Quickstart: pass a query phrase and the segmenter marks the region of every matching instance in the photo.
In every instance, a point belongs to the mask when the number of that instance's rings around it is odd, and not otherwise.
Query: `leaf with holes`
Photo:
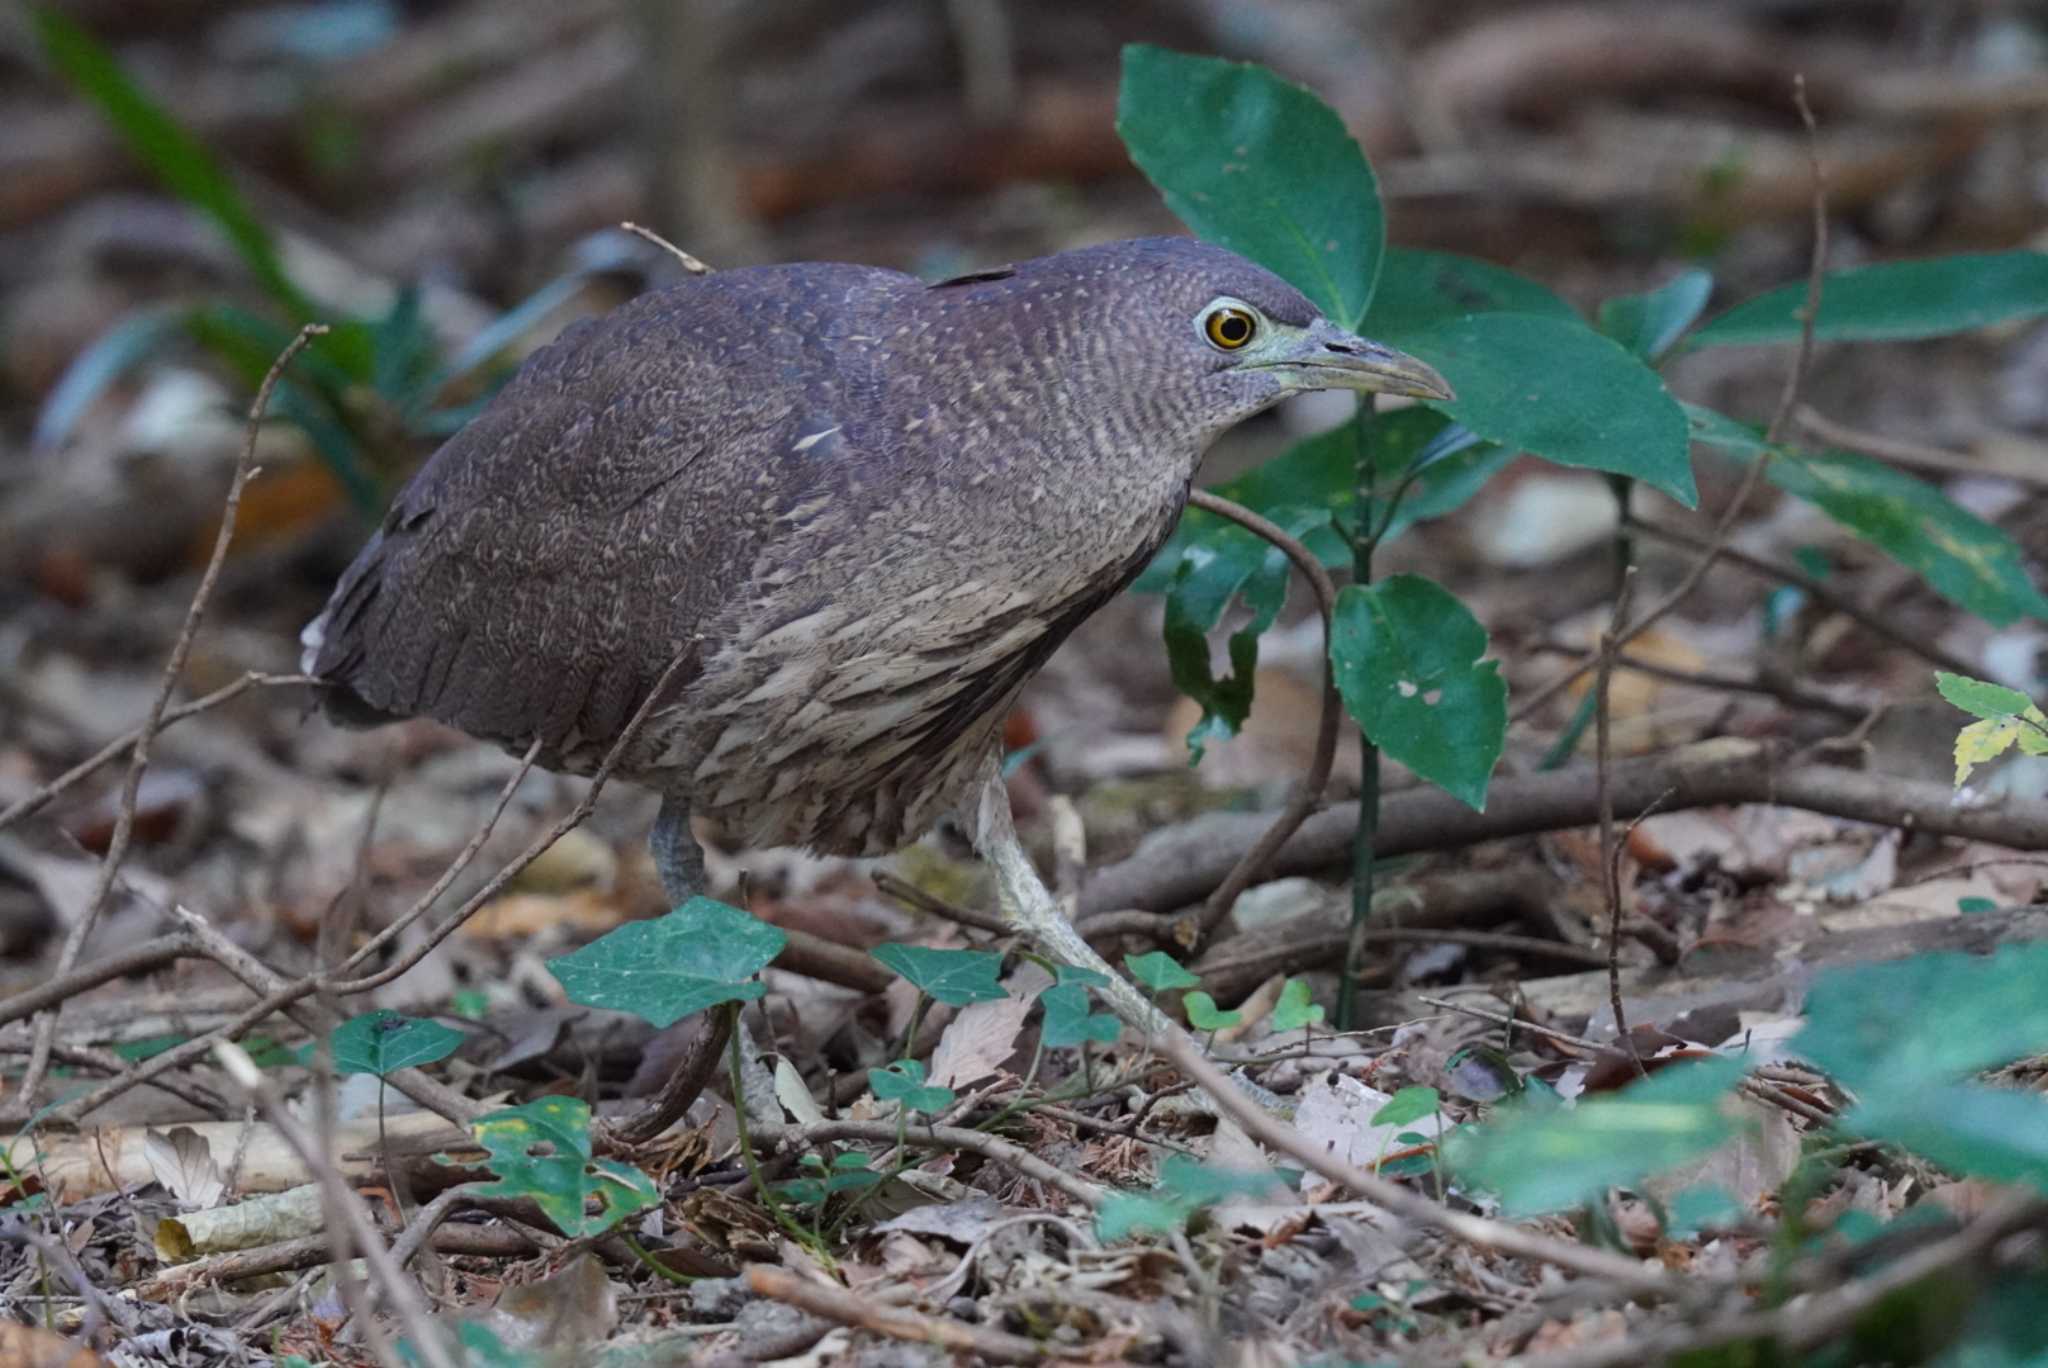
[[[1171,210],[1198,235],[1255,260],[1294,284],[1337,324],[1354,328],[1365,315],[1379,274],[1384,242],[1384,216],[1377,183],[1363,152],[1335,111],[1312,93],[1258,66],[1133,44],[1124,48],[1116,127],[1133,161],[1157,187]]]
[[[593,1158],[589,1130],[590,1108],[579,1099],[552,1095],[521,1106],[492,1113],[472,1123],[472,1133],[487,1153],[485,1164],[499,1180],[477,1189],[477,1195],[532,1199],[564,1235],[578,1239],[603,1233],[631,1213],[656,1205],[660,1195],[653,1180],[634,1166]],[[598,1210],[587,1209],[594,1199]]]
[[[1558,463],[1634,477],[1690,507],[1697,503],[1685,416],[1658,374],[1618,344],[1576,320],[1515,313],[1489,313],[1455,319],[1397,338],[1399,346],[1438,369],[1458,392],[1455,401],[1433,405],[1484,439]]]
[[[1006,995],[998,980],[1002,956],[991,952],[940,949],[887,942],[871,951],[872,957],[936,1001],[955,1006],[1000,999]]]
[[[1662,286],[1648,292],[1617,297],[1604,302],[1599,313],[1599,330],[1645,361],[1655,364],[1673,348],[1704,310],[1713,289],[1713,277],[1706,269],[1686,269]]]
[[[1247,530],[1230,523],[1187,550],[1167,590],[1164,630],[1171,672],[1177,689],[1203,706],[1205,716],[1186,738],[1193,762],[1199,762],[1208,739],[1233,735],[1243,723],[1251,706],[1259,636],[1273,623],[1286,598],[1290,571],[1284,552]],[[1233,598],[1242,598],[1252,617],[1229,638],[1230,673],[1218,679],[1212,671],[1207,633],[1218,624]],[[1296,535],[1327,516],[1312,510],[1295,510],[1282,525]]]
[[[466,1038],[464,1033],[430,1020],[408,1018],[388,1010],[380,1009],[352,1018],[334,1029],[329,1041],[336,1072],[343,1076],[367,1073],[383,1078],[400,1069],[423,1066],[453,1055]]]
[[[743,1002],[759,997],[766,989],[754,976],[780,953],[787,941],[786,933],[726,904],[698,895],[662,918],[624,925],[575,952],[547,962],[571,1000],[589,1006],[632,1013],[663,1029],[693,1012],[727,1002]]]
[[[1154,993],[1180,988],[1196,987],[1201,982],[1199,978],[1163,952],[1154,950],[1140,955],[1125,954],[1124,963],[1134,979],[1143,987]]]
[[[1774,448],[1766,474],[1773,484],[1811,503],[1834,520],[1920,575],[1937,593],[1997,626],[2009,625],[2023,616],[2048,616],[2048,601],[2033,584],[2023,553],[2009,535],[1954,503],[1939,488],[1873,459],[1845,451],[1812,452],[1780,444]],[[1767,448],[1759,430],[1703,407],[1687,406],[1695,439],[1744,461],[1757,460]]]
[[[1488,780],[1505,744],[1507,692],[1496,662],[1482,659],[1488,644],[1483,627],[1455,597],[1426,578],[1403,574],[1369,586],[1349,585],[1339,594],[1330,649],[1337,685],[1347,708],[1371,740],[1387,754],[1476,809],[1483,810]]]
[[[1939,336],[2048,313],[2048,255],[2034,250],[1981,254],[1961,254],[1922,260],[1886,263],[1828,273],[1824,278],[1814,336],[1825,341],[1906,340]],[[1807,284],[1798,281],[1749,300],[1714,318],[1691,337],[1694,346],[1794,343],[1801,338]]]
[[[870,1068],[867,1072],[870,1088],[879,1101],[896,1102],[905,1110],[930,1114],[942,1110],[956,1100],[952,1089],[926,1084],[927,1070],[921,1061],[910,1059],[896,1060],[885,1068]]]

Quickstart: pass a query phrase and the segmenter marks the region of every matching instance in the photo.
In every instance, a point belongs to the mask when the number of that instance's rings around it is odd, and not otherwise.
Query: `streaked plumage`
[[[591,771],[673,658],[688,659],[620,770],[750,842],[877,855],[913,840],[967,795],[1018,692],[1074,626],[1127,584],[1171,531],[1202,453],[1223,429],[1294,391],[1326,385],[1441,392],[1427,369],[1331,328],[1301,294],[1243,258],[1187,239],[1148,239],[1074,251],[932,287],[885,269],[812,264],[725,271],[638,299],[549,345],[406,486],[307,634],[307,669],[329,683],[329,711],[348,721],[425,714],[521,753],[538,737],[546,766]],[[1251,305],[1263,327],[1324,359],[1253,364],[1206,341],[1197,322],[1219,297]]]

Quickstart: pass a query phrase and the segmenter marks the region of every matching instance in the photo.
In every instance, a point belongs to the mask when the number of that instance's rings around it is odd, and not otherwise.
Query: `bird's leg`
[[[688,803],[677,797],[665,794],[649,837],[649,845],[663,889],[673,909],[706,892],[707,881],[702,851],[690,828]]]
[[[1134,984],[1111,968],[1077,932],[1035,870],[1016,833],[1006,789],[998,766],[992,758],[976,791],[964,802],[958,818],[976,852],[989,863],[995,874],[1000,905],[1006,921],[1048,957],[1073,967],[1089,969],[1106,977],[1109,986],[1099,990],[1120,1019],[1151,1037],[1180,1030]]]

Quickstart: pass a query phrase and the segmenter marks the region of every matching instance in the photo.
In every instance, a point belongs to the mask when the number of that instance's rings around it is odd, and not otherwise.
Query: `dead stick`
[[[930,1344],[950,1351],[1002,1363],[1034,1363],[1046,1358],[1049,1350],[1030,1339],[899,1308],[889,1308],[842,1288],[808,1280],[777,1267],[749,1264],[745,1275],[751,1289],[759,1295],[834,1321],[907,1342]]]

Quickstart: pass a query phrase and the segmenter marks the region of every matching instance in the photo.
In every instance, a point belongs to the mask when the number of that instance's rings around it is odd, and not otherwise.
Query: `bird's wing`
[[[329,710],[351,722],[425,714],[473,734],[521,747],[538,737],[553,763],[605,750],[675,658],[693,652],[698,634],[739,587],[773,528],[784,492],[761,479],[831,395],[812,339],[785,324],[790,292],[757,272],[731,272],[635,301],[600,320],[577,325],[533,358],[486,409],[435,455],[399,496],[307,635],[308,670],[329,683]],[[687,661],[673,681],[679,689],[695,672]]]

